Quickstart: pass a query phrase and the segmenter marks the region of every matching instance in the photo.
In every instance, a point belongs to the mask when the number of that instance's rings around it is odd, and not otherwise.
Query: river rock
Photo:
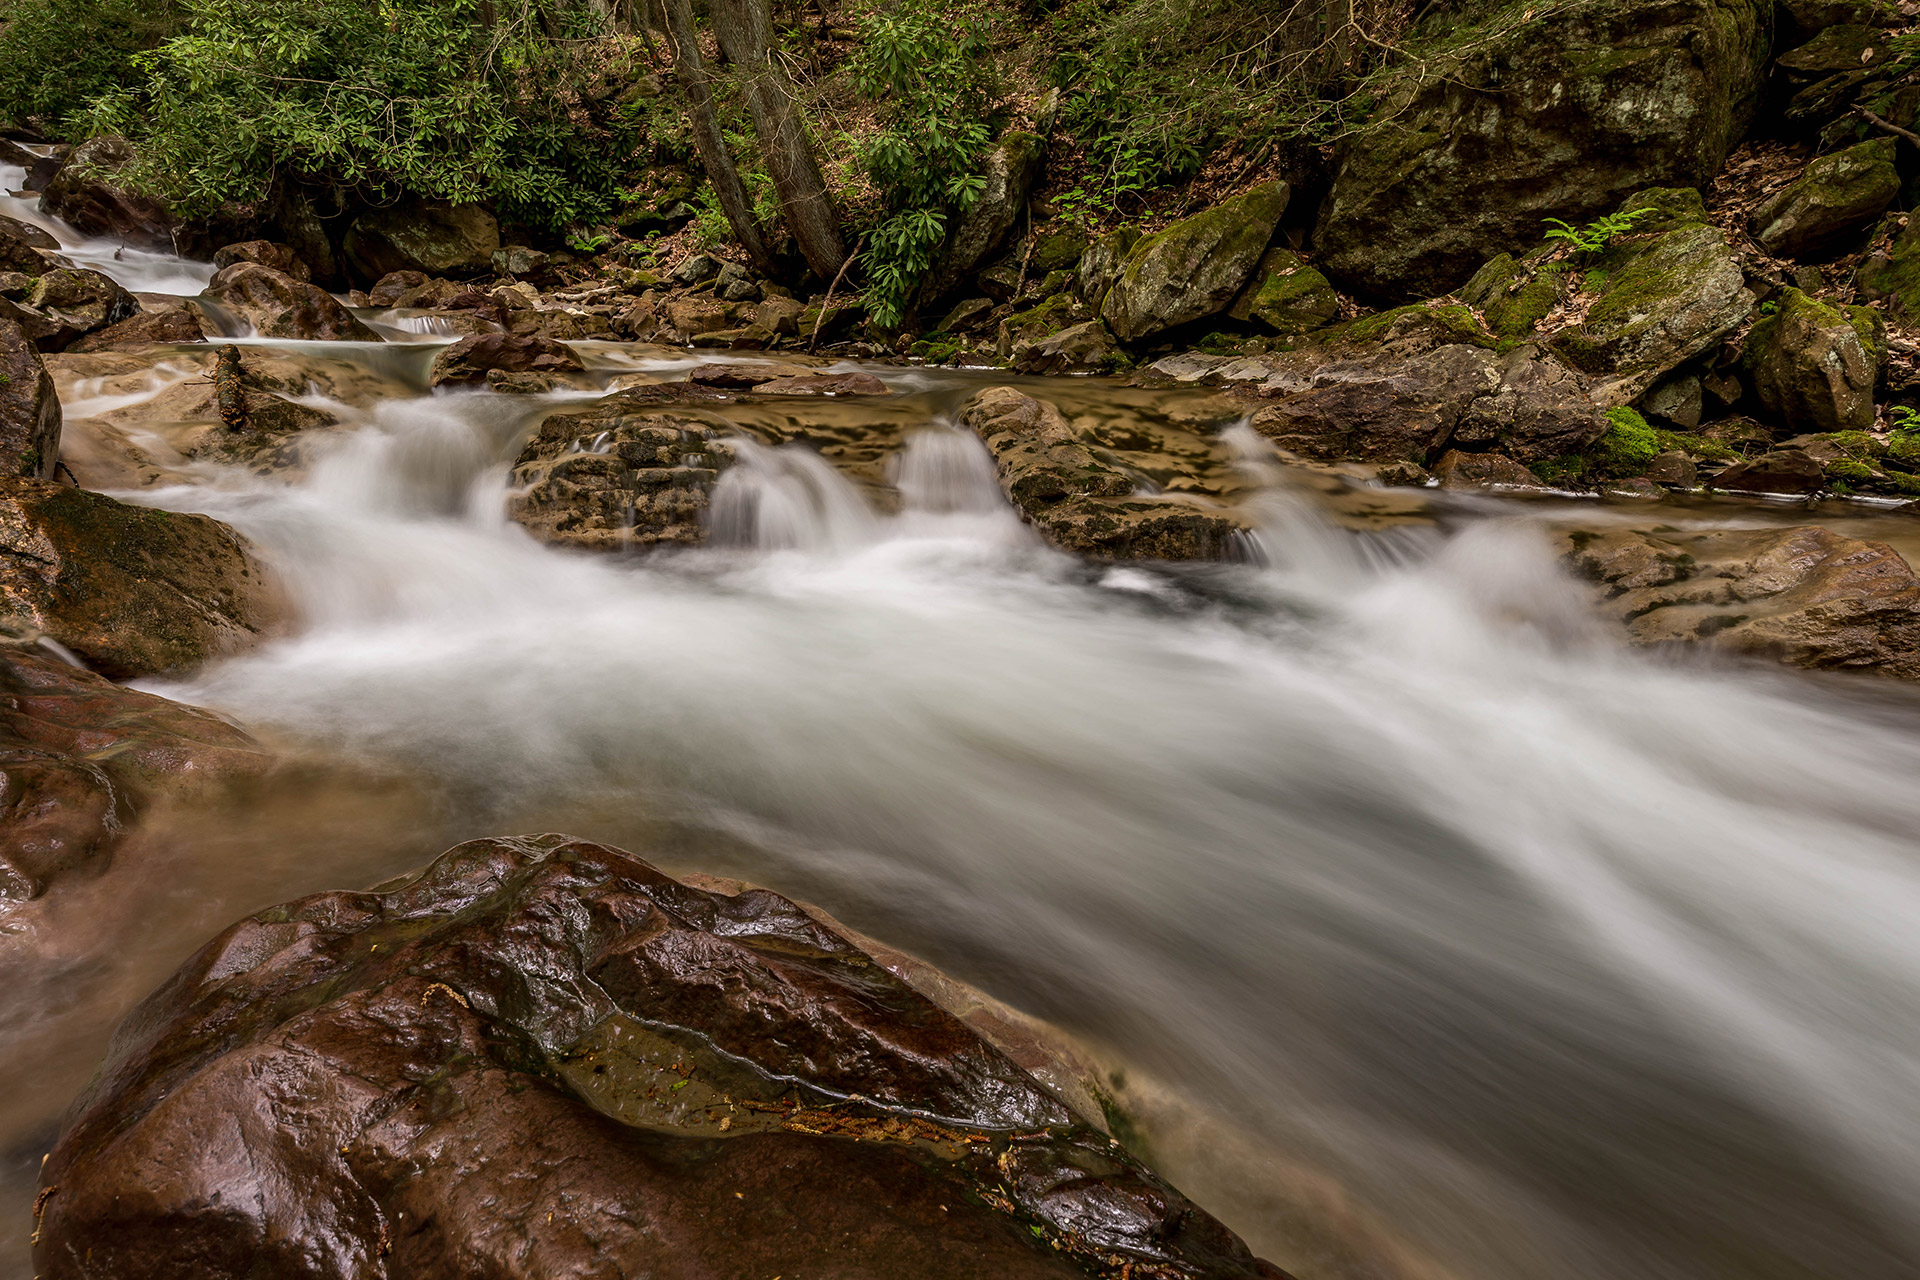
[[[1055,375],[1094,373],[1110,373],[1124,366],[1125,357],[1102,322],[1095,319],[1075,324],[1036,340],[1024,338],[1010,343],[1010,364],[1017,373]]]
[[[703,1280],[824,1274],[946,1280],[1164,1276],[1283,1280],[1232,1234],[1077,1115],[1007,1056],[794,903],[761,889],[727,894],[676,882],[628,853],[560,836],[470,842],[382,892],[320,894],[243,920],[210,943],[129,1018],[43,1169],[35,1263],[44,1280],[300,1275],[307,1280],[464,1280],[475,1275],[674,1276]]]
[[[1274,248],[1261,259],[1240,297],[1227,309],[1228,317],[1244,322],[1256,322],[1274,332],[1286,336],[1296,336],[1320,329],[1339,320],[1342,303],[1325,276],[1298,254],[1288,249]]]
[[[1124,342],[1135,343],[1169,328],[1222,312],[1234,302],[1265,252],[1287,204],[1290,190],[1285,182],[1269,183],[1137,241],[1130,249],[1101,305],[1100,315],[1114,335]]]
[[[115,838],[156,796],[200,788],[215,780],[260,772],[269,761],[265,752],[243,731],[214,714],[110,683],[45,651],[36,631],[18,619],[0,620],[0,815],[0,899],[21,900],[38,896],[61,878],[99,873],[110,859]]]
[[[1861,669],[1904,678],[1920,677],[1920,580],[1897,551],[1883,543],[1852,539],[1817,526],[1691,534],[1618,530],[1571,532],[1562,543],[1568,565],[1594,583],[1604,612],[1620,621],[1633,643],[1649,646],[1700,646],[1728,652],[1768,657],[1810,669]]]
[[[1672,369],[1715,346],[1750,317],[1755,301],[1721,230],[1703,223],[1686,223],[1646,237],[1630,236],[1607,247],[1593,267],[1594,294],[1581,323],[1553,335],[1550,345],[1568,363],[1600,380],[1594,392],[1597,401],[1608,406],[1630,404]]]
[[[1075,290],[1085,305],[1098,314],[1112,285],[1117,278],[1129,252],[1140,238],[1136,228],[1123,227],[1096,240],[1085,250],[1076,269]]]
[[[87,490],[30,479],[0,479],[0,610],[26,619],[102,674],[117,680],[184,671],[212,658],[242,651],[277,628],[284,618],[285,603],[246,541],[225,525],[204,516],[133,506]]]
[[[1043,167],[1046,145],[1043,139],[1034,134],[1016,130],[1005,134],[990,152],[980,170],[986,184],[973,203],[952,225],[919,294],[921,305],[929,305],[953,291],[965,277],[989,261],[1003,247],[1026,208],[1028,194]]]
[[[1748,337],[1745,360],[1754,395],[1768,414],[1784,424],[1788,434],[1871,429],[1875,416],[1873,392],[1886,352],[1883,322],[1870,307],[1834,307],[1791,287],[1782,293],[1775,313],[1756,321]]]
[[[0,217],[0,271],[17,272],[30,276],[38,276],[52,265],[45,253],[58,252],[58,241],[39,227],[13,218]]]
[[[1458,449],[1450,449],[1433,466],[1432,474],[1439,480],[1441,488],[1452,490],[1497,487],[1543,487],[1541,480],[1525,466],[1499,453],[1468,453]]]
[[[369,289],[367,294],[369,305],[384,308],[390,308],[396,305],[401,297],[430,283],[431,279],[426,273],[415,270],[399,270],[384,275]]]
[[[58,461],[62,429],[62,412],[55,385],[38,351],[17,324],[0,315],[0,475],[51,479]]]
[[[518,336],[500,333],[485,333],[462,338],[441,352],[434,360],[430,376],[430,385],[472,385],[486,381],[488,373],[495,370],[516,373],[584,373],[584,366],[571,348],[560,342],[541,336]]]
[[[1701,186],[1713,178],[1755,114],[1773,8],[1750,0],[1576,0],[1530,21],[1500,7],[1484,28],[1456,29],[1445,46],[1413,60],[1384,84],[1370,120],[1337,147],[1335,177],[1313,235],[1318,265],[1335,284],[1373,300],[1395,301],[1443,294],[1461,285],[1487,258],[1537,241],[1547,216],[1579,223],[1615,207],[1629,193],[1651,186]]]
[[[323,289],[265,265],[243,260],[220,270],[210,281],[205,295],[252,325],[257,335],[270,338],[378,341],[378,336]]]
[[[205,334],[197,316],[184,309],[140,313],[118,323],[89,334],[69,344],[64,350],[76,354],[142,346],[155,343],[177,344],[203,342]]]
[[[76,147],[42,192],[42,208],[89,236],[118,239],[148,251],[174,253],[173,220],[160,202],[135,194],[116,184],[113,177],[136,157],[133,146],[122,137],[104,136],[87,140]]]
[[[1082,438],[1056,407],[1005,386],[976,393],[961,410],[961,423],[983,441],[994,458],[1001,489],[1017,509],[1049,542],[1069,552],[1109,559],[1217,559],[1225,553],[1233,535],[1246,527],[1235,515],[1177,496],[1139,497],[1140,481],[1114,464],[1099,447]]]
[[[750,390],[759,395],[879,396],[891,394],[890,389],[880,379],[864,372],[854,371],[841,373],[788,375],[753,384]]]
[[[450,205],[439,202],[410,200],[385,208],[368,211],[356,218],[343,239],[343,253],[358,277],[372,283],[395,271],[412,270],[431,276],[470,278],[491,272],[493,253],[501,247],[498,226],[492,215],[478,204]]]
[[[1731,491],[1763,493],[1812,494],[1822,487],[1824,475],[1822,464],[1801,448],[1780,448],[1731,464],[1712,479],[1713,488]]]
[[[212,255],[213,266],[222,269],[239,262],[251,262],[282,272],[301,282],[311,282],[312,276],[309,266],[290,245],[264,240],[252,240],[226,245]]]
[[[1451,344],[1400,354],[1389,348],[1316,360],[1311,353],[1289,353],[1249,363],[1266,377],[1258,393],[1278,402],[1253,414],[1251,424],[1285,450],[1316,461],[1407,462],[1427,466],[1448,443],[1471,452],[1497,450],[1525,464],[1576,452],[1605,434],[1607,422],[1590,400],[1586,380],[1531,347],[1523,347],[1504,356],[1481,347]]]
[[[35,339],[41,351],[63,351],[80,337],[115,325],[139,315],[139,304],[122,286],[101,272],[69,268],[49,269],[35,282],[23,305],[47,321],[52,328]]]
[[[1882,302],[1888,314],[1909,324],[1920,315],[1920,218],[1909,215],[1901,218],[1899,227],[1885,249],[1870,254],[1856,270],[1853,279],[1857,299],[1863,302]]]
[[[1750,216],[1749,227],[1762,246],[1777,256],[1793,258],[1817,256],[1843,250],[1849,241],[1858,240],[1867,226],[1884,213],[1900,194],[1901,178],[1894,164],[1896,139],[1878,138],[1811,161],[1798,179],[1768,199]]]
[[[599,550],[671,545],[697,545],[706,539],[705,521],[714,485],[733,457],[714,427],[651,409],[647,388],[608,397],[586,412],[556,412],[543,422],[515,461],[508,515],[542,542]]]

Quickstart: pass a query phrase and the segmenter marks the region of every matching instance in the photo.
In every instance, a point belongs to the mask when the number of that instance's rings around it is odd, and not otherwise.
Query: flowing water
[[[1244,564],[1094,567],[1043,547],[1001,501],[984,451],[937,412],[980,381],[922,379],[928,410],[887,462],[898,504],[876,503],[808,450],[747,446],[714,499],[714,546],[658,556],[594,557],[541,548],[503,518],[507,465],[542,404],[483,393],[396,396],[348,416],[355,428],[295,483],[218,470],[135,500],[227,519],[263,547],[299,603],[298,633],[158,691],[220,709],[281,744],[406,782],[285,784],[230,815],[190,815],[151,839],[144,877],[99,924],[69,1003],[39,1014],[44,1057],[8,1056],[44,1100],[9,1112],[16,1198],[111,1016],[233,915],[316,887],[361,885],[417,862],[444,839],[536,823],[627,844],[671,869],[739,874],[805,898],[1083,1037],[1127,1070],[1147,1143],[1179,1183],[1301,1276],[1894,1278],[1920,1274],[1920,703],[1903,687],[1629,654],[1601,629],[1547,554],[1539,507],[1473,502],[1440,521],[1363,533],[1343,528],[1246,433],[1225,430],[1260,490],[1261,530]],[[312,360],[372,358],[371,349],[328,343]],[[1857,518],[1911,542],[1912,519]]]

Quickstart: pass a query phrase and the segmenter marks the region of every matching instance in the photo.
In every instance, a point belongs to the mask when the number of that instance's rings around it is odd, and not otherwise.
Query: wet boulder
[[[751,390],[758,395],[842,396],[881,396],[890,394],[890,389],[878,378],[864,372],[853,371],[840,373],[814,374],[789,374],[752,384]]]
[[[501,247],[498,225],[490,212],[476,204],[451,205],[441,202],[407,200],[386,208],[371,210],[356,217],[343,239],[343,251],[348,262],[361,279],[371,282],[400,270],[420,271],[426,275],[470,278],[491,272],[493,255]]]
[[[266,265],[242,260],[220,270],[207,285],[206,296],[252,326],[257,335],[270,338],[377,341],[379,337],[324,290]]]
[[[370,306],[388,308],[397,306],[400,298],[432,282],[430,277],[423,272],[412,270],[400,270],[383,275],[368,291],[367,296]]]
[[[1013,130],[1000,139],[981,166],[985,185],[971,206],[952,224],[919,294],[922,305],[930,304],[952,292],[965,277],[990,261],[1004,245],[1026,209],[1028,194],[1043,168],[1046,143],[1039,135]]]
[[[257,773],[267,766],[268,756],[248,734],[214,714],[120,686],[59,659],[32,625],[13,617],[0,620],[0,901],[34,899],[63,879],[98,874],[110,862],[116,837],[140,811],[160,796],[198,789],[216,780]]]
[[[1697,647],[1768,658],[1813,669],[1860,670],[1911,679],[1920,676],[1920,581],[1902,556],[1887,544],[1848,538],[1819,526],[1687,534],[1669,530],[1653,533],[1617,529],[1572,532],[1561,543],[1566,561],[1576,574],[1593,582],[1601,611],[1619,621],[1632,643],[1652,647]]]
[[[266,240],[252,240],[226,245],[212,255],[213,266],[222,269],[239,262],[251,262],[282,272],[301,282],[312,282],[311,269],[291,245]]]
[[[508,515],[535,537],[550,544],[600,550],[703,543],[713,488],[733,458],[714,426],[654,410],[644,388],[608,397],[586,412],[562,411],[546,417],[514,462]]]
[[[1536,18],[1501,7],[1481,28],[1458,31],[1432,55],[1415,59],[1381,86],[1381,104],[1335,151],[1335,176],[1314,233],[1318,265],[1336,285],[1371,299],[1393,301],[1444,294],[1463,284],[1488,258],[1535,242],[1547,216],[1580,222],[1611,209],[1632,192],[1652,186],[1701,186],[1713,177],[1755,114],[1773,8],[1750,0],[1577,0]]]
[[[135,193],[116,182],[116,175],[136,158],[133,146],[123,138],[102,135],[77,145],[42,192],[42,208],[88,236],[118,239],[142,249],[165,253],[175,252],[174,221],[161,202]]]
[[[1876,312],[1866,307],[1835,307],[1791,287],[1783,292],[1774,314],[1762,317],[1748,334],[1745,363],[1754,394],[1768,415],[1782,422],[1790,434],[1870,429],[1874,421],[1874,387],[1887,353],[1883,324]]]
[[[1227,310],[1228,317],[1243,322],[1254,322],[1282,336],[1296,336],[1320,329],[1340,319],[1341,299],[1321,272],[1292,250],[1278,248],[1270,250],[1258,263],[1242,293]]]
[[[830,1274],[944,1280],[1170,1276],[1282,1280],[1282,1275],[960,1020],[914,990],[842,934],[775,893],[697,889],[621,851],[560,836],[472,841],[381,892],[320,894],[246,918],[209,943],[130,1016],[43,1168],[34,1265],[44,1280],[300,1275],[308,1280],[451,1280],[479,1275],[735,1277]]]
[[[35,283],[22,305],[46,321],[50,328],[35,339],[42,352],[63,351],[79,338],[130,319],[139,314],[139,303],[122,286],[101,272],[69,268],[47,270]]]
[[[285,602],[248,543],[226,525],[206,517],[130,505],[91,491],[29,479],[0,479],[0,610],[28,621],[103,675],[120,680],[183,671],[210,659],[242,651],[278,628],[285,619]]]
[[[553,374],[584,372],[584,366],[572,349],[561,342],[538,335],[519,336],[501,333],[486,333],[462,338],[441,352],[434,361],[430,377],[431,385],[475,385],[485,381],[490,371]]]
[[[1005,386],[976,393],[961,410],[961,424],[980,438],[993,456],[1001,489],[1016,508],[1050,543],[1066,551],[1107,559],[1216,559],[1224,555],[1233,536],[1246,527],[1237,515],[1182,495],[1144,496],[1139,478],[1123,469],[1102,447],[1080,434],[1056,407]]]
[[[63,418],[56,387],[37,349],[17,323],[0,315],[0,475],[50,479],[58,462]]]
[[[1540,478],[1521,464],[1499,453],[1470,453],[1457,449],[1450,449],[1435,464],[1431,473],[1438,479],[1441,488],[1448,490],[1521,487],[1534,488],[1543,487]]]
[[[1850,241],[1857,241],[1867,227],[1890,207],[1901,191],[1901,178],[1894,164],[1896,139],[1881,137],[1811,161],[1798,179],[1769,198],[1749,217],[1750,230],[1763,247],[1776,256],[1792,258],[1815,257],[1843,250]]]
[[[178,310],[143,312],[74,341],[65,348],[67,352],[77,354],[141,346],[154,343],[174,344],[204,342],[205,334],[197,316],[183,308]]]
[[[0,216],[0,271],[17,272],[30,276],[38,276],[53,265],[47,254],[56,253],[59,247],[57,240],[41,228],[17,219]]]
[[[1736,492],[1793,494],[1812,494],[1824,484],[1825,473],[1822,463],[1801,448],[1779,448],[1731,464],[1712,479],[1713,488]]]
[[[1581,323],[1558,332],[1549,340],[1554,351],[1571,365],[1598,379],[1595,397],[1605,405],[1630,404],[1674,368],[1714,347],[1749,318],[1755,302],[1723,233],[1715,226],[1690,222],[1648,235],[1629,235],[1608,246],[1582,281],[1585,306]]]
[[[1123,342],[1136,343],[1162,331],[1225,311],[1240,293],[1266,251],[1288,202],[1289,188],[1283,181],[1263,185],[1134,243],[1121,264],[1099,310],[1111,333]]]
[[[1029,374],[1053,374],[1112,373],[1126,365],[1125,355],[1101,321],[1096,319],[1082,322],[1037,339],[1025,339],[1012,343],[1009,361],[1016,372]]]

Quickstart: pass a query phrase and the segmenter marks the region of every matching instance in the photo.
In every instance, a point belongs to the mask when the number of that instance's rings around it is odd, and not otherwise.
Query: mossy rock
[[[1693,187],[1660,187],[1640,191],[1624,200],[1616,212],[1623,215],[1634,215],[1633,231],[1637,233],[1667,230],[1686,225],[1707,223],[1708,219],[1704,200],[1700,191]]]
[[[1170,328],[1221,313],[1235,300],[1264,254],[1289,200],[1289,186],[1273,181],[1138,241],[1131,249],[1101,307],[1101,316],[1115,336],[1126,342],[1138,342]]]
[[[1888,313],[1905,322],[1920,317],[1920,217],[1909,217],[1904,227],[1895,235],[1886,251],[1873,254],[1856,269],[1853,280],[1857,296],[1865,300],[1884,303]]]
[[[1506,341],[1525,340],[1561,300],[1565,280],[1563,263],[1551,263],[1537,267],[1504,253],[1487,263],[1458,293],[1464,302],[1481,310],[1491,333]]]
[[[1825,303],[1791,287],[1783,292],[1775,312],[1754,323],[1747,341],[1745,363],[1757,398],[1768,414],[1786,426],[1791,433],[1869,430],[1874,422],[1873,390],[1886,352],[1884,334],[1870,308],[1838,308]]]
[[[1087,234],[1075,229],[1050,232],[1038,238],[1033,244],[1029,266],[1031,272],[1044,276],[1054,271],[1069,270],[1077,266],[1089,247]]]
[[[1750,216],[1749,227],[1762,246],[1776,256],[1798,258],[1828,254],[1842,249],[1899,198],[1901,178],[1894,165],[1896,139],[1877,138],[1810,162],[1798,179],[1768,199]]]
[[[1245,322],[1257,322],[1278,334],[1292,336],[1323,328],[1339,318],[1341,300],[1324,275],[1291,250],[1275,248],[1260,260],[1246,289],[1227,311],[1231,318]]]
[[[1498,351],[1508,346],[1482,324],[1470,308],[1457,304],[1414,304],[1371,314],[1310,334],[1313,344],[1332,346],[1360,346],[1373,345],[1417,335],[1432,345],[1465,345]]]

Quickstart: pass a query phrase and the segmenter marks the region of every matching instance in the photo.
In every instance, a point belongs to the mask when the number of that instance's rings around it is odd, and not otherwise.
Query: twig
[[[1871,123],[1887,131],[1920,145],[1920,134],[1892,123],[1865,107],[1856,107],[1855,111]]]
[[[831,283],[816,320],[816,324],[808,345],[808,352],[812,353],[817,343],[818,337],[826,319],[835,291],[863,246],[865,238],[863,234]]]

